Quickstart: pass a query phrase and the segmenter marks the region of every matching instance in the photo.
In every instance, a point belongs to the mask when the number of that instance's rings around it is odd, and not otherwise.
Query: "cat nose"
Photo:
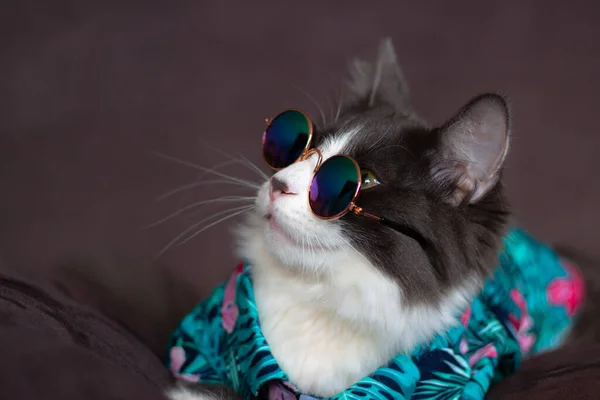
[[[294,192],[290,191],[289,187],[286,182],[279,178],[273,176],[270,181],[270,198],[273,202],[277,196],[288,194],[297,194]]]

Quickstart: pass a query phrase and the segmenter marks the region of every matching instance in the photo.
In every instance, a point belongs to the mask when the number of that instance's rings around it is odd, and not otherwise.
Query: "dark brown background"
[[[315,108],[298,87],[310,93],[327,110],[327,98],[346,76],[346,62],[354,56],[372,56],[381,37],[391,36],[410,83],[418,111],[433,122],[441,122],[474,94],[497,89],[511,97],[514,116],[514,137],[506,174],[506,184],[522,225],[544,240],[575,245],[600,258],[600,183],[597,176],[600,169],[598,120],[600,9],[597,2],[558,1],[486,2],[472,1],[449,4],[442,2],[378,2],[376,6],[363,1],[346,1],[344,7],[320,1],[262,3],[206,1],[122,1],[36,2],[16,0],[2,11],[0,79],[0,219],[1,223],[0,258],[7,264],[40,269],[74,253],[124,253],[147,264],[174,235],[217,208],[208,206],[201,214],[179,218],[149,230],[138,229],[186,204],[213,196],[213,190],[196,190],[164,202],[154,202],[155,196],[196,179],[195,170],[151,156],[153,150],[209,166],[226,159],[203,143],[231,153],[240,152],[262,167],[258,145],[264,118],[288,106],[304,107],[316,115]],[[161,268],[173,268],[205,290],[224,276],[234,261],[228,230],[232,224],[223,224],[159,258]],[[253,177],[240,169],[231,172]]]
[[[11,0],[2,5],[0,29],[0,259],[5,266],[31,271],[48,270],[64,259],[81,256],[123,257],[146,266],[149,275],[156,269],[169,270],[201,295],[226,275],[235,261],[229,234],[231,223],[216,227],[153,262],[153,258],[169,240],[198,219],[218,209],[208,206],[199,214],[177,218],[147,231],[139,228],[187,204],[226,193],[221,187],[197,189],[158,203],[154,197],[197,178],[197,171],[150,155],[154,150],[208,167],[226,159],[207,144],[230,153],[240,152],[263,168],[258,148],[264,119],[287,107],[303,107],[316,116],[315,107],[299,88],[313,95],[325,110],[346,73],[346,63],[354,56],[372,57],[381,37],[391,36],[411,87],[417,110],[432,122],[441,122],[471,97],[483,91],[498,90],[511,97],[514,133],[505,182],[521,224],[544,241],[572,245],[600,259],[600,184],[597,176],[600,169],[597,97],[600,90],[600,7],[596,1],[545,1],[385,2],[345,1],[342,6],[322,1],[285,2],[163,1],[66,1],[42,2]],[[245,178],[256,176],[240,168],[230,171]]]

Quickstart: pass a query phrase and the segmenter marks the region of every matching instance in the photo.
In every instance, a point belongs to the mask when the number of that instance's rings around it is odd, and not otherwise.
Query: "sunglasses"
[[[266,128],[262,138],[263,157],[268,166],[276,171],[280,170],[296,162],[304,161],[313,155],[318,156],[317,164],[314,169],[309,190],[308,200],[311,211],[318,218],[324,220],[333,220],[338,219],[349,213],[376,221],[414,239],[423,247],[428,244],[427,240],[412,228],[366,212],[360,207],[355,204],[361,190],[362,178],[361,169],[355,159],[347,155],[335,155],[324,161],[321,152],[316,148],[311,148],[314,129],[314,124],[307,114],[299,110],[289,109],[280,113],[271,119],[266,119]]]

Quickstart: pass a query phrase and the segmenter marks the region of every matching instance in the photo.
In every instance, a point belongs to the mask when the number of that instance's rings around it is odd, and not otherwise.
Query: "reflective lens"
[[[263,136],[263,156],[268,165],[276,169],[284,168],[292,164],[301,156],[307,145],[312,131],[312,124],[308,117],[302,112],[294,110],[287,110],[275,117],[268,126]]]
[[[346,210],[353,200],[359,188],[360,174],[358,167],[352,159],[341,155],[329,158],[322,164],[312,180],[310,188],[309,199],[310,206],[314,213],[323,218],[333,218],[338,216]]]

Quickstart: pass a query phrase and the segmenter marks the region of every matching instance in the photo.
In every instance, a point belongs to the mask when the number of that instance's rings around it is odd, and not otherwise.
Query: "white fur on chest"
[[[282,266],[266,250],[259,234],[245,236],[250,239],[244,252],[251,255],[254,291],[262,330],[276,360],[292,381],[303,392],[323,396],[333,396],[372,372],[399,353],[405,352],[456,322],[456,312],[467,303],[467,298],[459,293],[454,294],[439,308],[408,308],[403,306],[402,295],[397,285],[367,262],[365,258],[351,250],[338,253],[332,253],[327,256],[330,273],[321,276]]]

